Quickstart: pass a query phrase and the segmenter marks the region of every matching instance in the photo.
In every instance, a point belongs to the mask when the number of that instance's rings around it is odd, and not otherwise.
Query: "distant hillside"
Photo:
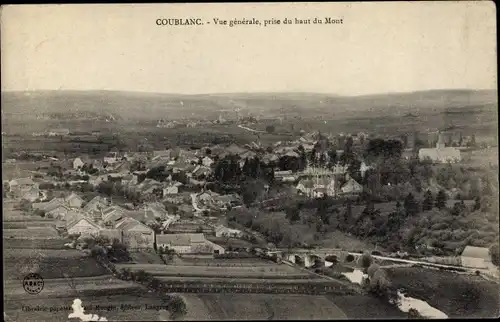
[[[409,93],[396,93],[350,97],[316,93],[242,93],[190,95],[105,91],[50,91],[28,92],[2,92],[2,123],[8,126],[16,124],[24,125],[29,121],[29,127],[35,128],[39,124],[58,123],[98,121],[125,123],[146,121],[184,119],[215,119],[220,115],[227,119],[234,118],[238,115],[257,115],[263,118],[275,119],[279,116],[285,115],[292,118],[326,120],[341,120],[351,118],[368,118],[390,116],[404,117],[443,114],[451,115],[463,112],[470,114],[484,113],[492,115],[496,119],[497,91],[447,90],[435,90]]]

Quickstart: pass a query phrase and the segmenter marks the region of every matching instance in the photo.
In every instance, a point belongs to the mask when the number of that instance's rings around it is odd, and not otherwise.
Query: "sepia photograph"
[[[4,321],[151,321],[403,319],[498,318],[500,314],[498,124],[496,7],[493,1],[407,1],[403,2],[348,2],[5,5],[1,7],[1,94]]]

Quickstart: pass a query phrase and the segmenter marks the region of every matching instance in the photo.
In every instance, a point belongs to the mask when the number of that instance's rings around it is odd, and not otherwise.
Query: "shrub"
[[[371,255],[369,253],[365,252],[359,259],[358,263],[362,269],[363,268],[365,270],[373,263],[373,259]]]
[[[408,319],[423,319],[422,315],[418,312],[419,311],[413,308],[410,308],[408,312]]]
[[[95,246],[91,248],[91,256],[98,259],[102,259],[106,254],[106,252],[104,248],[100,246]]]
[[[500,254],[498,240],[495,244],[490,247],[489,251],[491,258],[492,263],[497,266],[500,266]]]
[[[185,301],[180,297],[178,296],[172,296],[168,304],[168,309],[170,312],[170,317],[173,321],[174,320],[178,319],[187,313],[187,309]]]
[[[379,264],[373,263],[368,267],[367,272],[367,273],[370,279],[371,278],[374,276],[375,272],[379,270],[380,268]]]

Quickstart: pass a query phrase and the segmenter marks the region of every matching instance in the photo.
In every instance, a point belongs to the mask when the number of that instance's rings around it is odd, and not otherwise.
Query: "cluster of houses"
[[[176,228],[169,230],[178,222],[182,223],[178,215],[170,215],[163,205],[156,203],[148,203],[138,210],[129,210],[112,204],[108,199],[98,196],[87,203],[76,193],[72,193],[64,198],[55,198],[47,202],[32,203],[33,209],[43,211],[46,218],[53,218],[56,222],[56,229],[62,233],[80,238],[103,236],[112,240],[116,239],[127,246],[129,251],[150,251],[156,249],[172,249],[178,253],[202,253],[223,254],[225,248],[206,239],[203,231],[196,233],[191,228],[184,232],[175,232]],[[236,236],[242,232],[222,226],[212,228],[212,232],[216,237],[227,236]],[[153,224],[159,225],[161,230],[159,234],[152,228]]]

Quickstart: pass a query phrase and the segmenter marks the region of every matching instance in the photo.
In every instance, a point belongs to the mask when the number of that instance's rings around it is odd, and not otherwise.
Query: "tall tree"
[[[429,190],[427,190],[424,196],[424,199],[422,207],[424,211],[428,211],[432,209],[434,206],[434,198],[432,194]]]
[[[328,152],[328,166],[329,168],[333,168],[336,164],[338,160],[337,159],[337,153],[335,147],[332,147]]]
[[[481,199],[480,197],[476,197],[475,200],[474,208],[473,208],[476,212],[476,210],[480,210],[481,208]]]
[[[440,190],[436,198],[436,207],[439,209],[443,209],[446,207],[447,201],[447,197],[446,193],[442,190]]]
[[[413,216],[419,213],[419,205],[412,193],[409,193],[406,197],[404,201],[404,207],[408,216]]]

